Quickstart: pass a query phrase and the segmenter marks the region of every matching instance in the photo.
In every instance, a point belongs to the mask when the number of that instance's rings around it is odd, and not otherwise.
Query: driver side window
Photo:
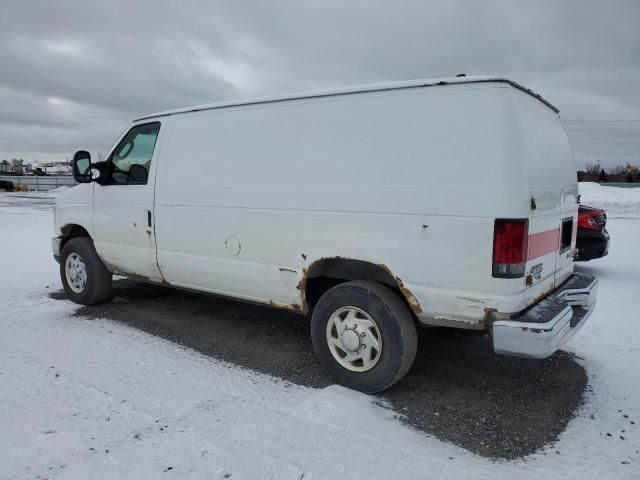
[[[111,159],[111,170],[110,175],[111,183],[120,184],[145,184],[147,183],[150,166],[156,141],[160,127],[160,122],[157,122],[134,126],[126,135],[114,150]]]

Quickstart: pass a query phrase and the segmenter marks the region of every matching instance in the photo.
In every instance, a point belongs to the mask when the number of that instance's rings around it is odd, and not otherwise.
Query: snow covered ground
[[[640,188],[623,188],[608,186],[602,186],[593,182],[581,182],[579,186],[582,199],[582,204],[598,208],[602,208],[606,209],[608,218],[640,218],[640,213],[638,206],[640,203]]]
[[[109,320],[92,321],[72,316],[76,305],[49,297],[49,292],[60,289],[57,266],[50,254],[52,215],[42,196],[27,194],[15,196],[0,195],[0,401],[0,479],[46,478],[87,479],[225,478],[254,479],[378,478],[382,479],[567,478],[640,478],[640,189],[635,191],[580,185],[585,205],[612,206],[608,228],[613,239],[609,256],[577,267],[601,278],[597,311],[567,348],[579,356],[588,373],[590,387],[584,404],[557,443],[522,460],[492,461],[413,430],[396,420],[392,411],[373,404],[371,397],[334,386],[319,390],[298,386],[206,357],[188,349]],[[624,215],[613,214],[624,203]]]

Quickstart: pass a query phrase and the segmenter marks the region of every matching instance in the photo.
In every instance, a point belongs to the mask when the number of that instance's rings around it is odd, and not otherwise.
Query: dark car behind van
[[[578,214],[578,225],[576,247],[578,251],[578,255],[575,261],[587,261],[605,256],[608,254],[610,237],[605,227],[607,218],[604,210],[586,206],[580,206]]]

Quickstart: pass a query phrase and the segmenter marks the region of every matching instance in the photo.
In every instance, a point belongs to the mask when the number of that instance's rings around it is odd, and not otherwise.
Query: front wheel
[[[66,293],[73,302],[83,305],[91,305],[103,302],[112,296],[112,275],[103,264],[96,251],[91,239],[87,237],[76,237],[65,243],[60,256],[60,273],[63,286]]]
[[[315,353],[321,363],[335,381],[347,387],[367,393],[375,393],[390,387],[404,377],[414,362],[417,348],[417,333],[413,318],[408,308],[394,291],[381,284],[365,281],[354,281],[341,284],[327,291],[320,299],[313,312],[311,326],[312,341]]]

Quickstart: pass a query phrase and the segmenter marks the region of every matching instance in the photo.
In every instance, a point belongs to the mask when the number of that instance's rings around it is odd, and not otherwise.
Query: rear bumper
[[[610,239],[608,232],[604,228],[602,232],[595,232],[581,235],[579,232],[576,244],[578,251],[578,255],[575,261],[587,261],[603,257],[608,254]]]
[[[570,339],[584,324],[593,311],[596,300],[598,282],[595,277],[578,273],[574,273],[564,284],[550,295],[520,314],[508,320],[496,320],[492,325],[493,348],[495,353],[530,358],[546,358],[567,343]]]

